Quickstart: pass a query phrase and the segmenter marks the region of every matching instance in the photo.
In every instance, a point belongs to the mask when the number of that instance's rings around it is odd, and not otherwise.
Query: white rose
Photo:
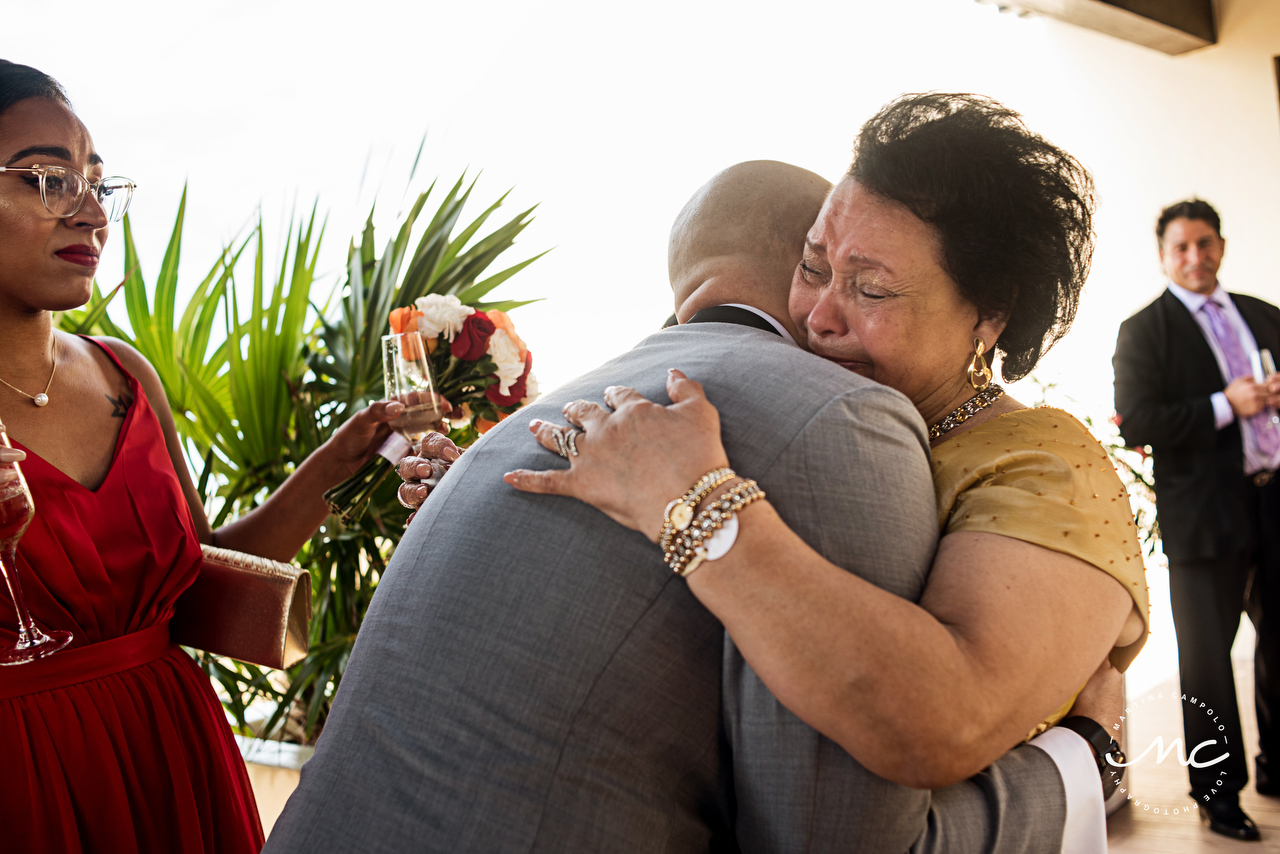
[[[526,381],[526,397],[522,399],[521,404],[528,405],[537,400],[540,395],[540,389],[535,375],[531,371]]]
[[[524,372],[525,361],[521,356],[518,346],[506,330],[497,329],[489,340],[487,353],[496,364],[496,374],[499,380],[499,394],[507,395],[512,384],[516,382]]]
[[[462,327],[467,317],[476,311],[471,307],[462,305],[456,296],[448,295],[431,294],[415,300],[415,307],[424,314],[418,321],[418,329],[427,340],[445,333],[447,341],[452,342]]]

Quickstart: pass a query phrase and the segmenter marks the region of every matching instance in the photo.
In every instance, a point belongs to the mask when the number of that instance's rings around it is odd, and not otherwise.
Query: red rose
[[[495,325],[483,311],[477,311],[467,317],[451,345],[451,355],[459,360],[477,361],[486,355],[488,342],[495,330]]]
[[[525,368],[519,379],[510,386],[507,395],[502,395],[499,390],[499,386],[496,382],[485,389],[485,397],[497,406],[515,406],[527,395],[527,381],[532,365],[532,353],[526,353]]]

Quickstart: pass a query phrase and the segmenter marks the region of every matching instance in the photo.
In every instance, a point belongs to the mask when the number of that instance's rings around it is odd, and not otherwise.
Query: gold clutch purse
[[[312,595],[310,573],[293,565],[225,549],[203,545],[204,561],[195,582],[178,598],[170,628],[171,639],[176,643],[257,665],[280,669],[287,668],[305,656],[308,650]]]

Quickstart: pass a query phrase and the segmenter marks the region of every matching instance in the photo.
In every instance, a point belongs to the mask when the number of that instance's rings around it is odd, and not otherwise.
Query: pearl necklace
[[[32,395],[21,390],[1,378],[0,383],[16,392],[32,400],[35,406],[40,407],[46,406],[49,402],[48,391],[56,374],[57,363],[56,346],[53,350],[53,367],[48,382],[44,391],[36,395]]]
[[[990,406],[1003,396],[1005,392],[1001,386],[995,383],[990,383],[987,387],[959,406],[940,421],[930,427],[929,436],[930,441],[934,441],[966,421],[977,413]]]

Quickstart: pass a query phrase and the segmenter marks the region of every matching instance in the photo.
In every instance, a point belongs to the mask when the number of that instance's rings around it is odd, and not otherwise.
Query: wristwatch
[[[1088,742],[1094,751],[1099,772],[1104,784],[1117,775],[1116,766],[1127,762],[1126,758],[1118,743],[1113,739],[1108,731],[1093,719],[1082,716],[1071,716],[1060,721],[1057,725],[1074,731]],[[1108,763],[1109,757],[1115,765]]]

